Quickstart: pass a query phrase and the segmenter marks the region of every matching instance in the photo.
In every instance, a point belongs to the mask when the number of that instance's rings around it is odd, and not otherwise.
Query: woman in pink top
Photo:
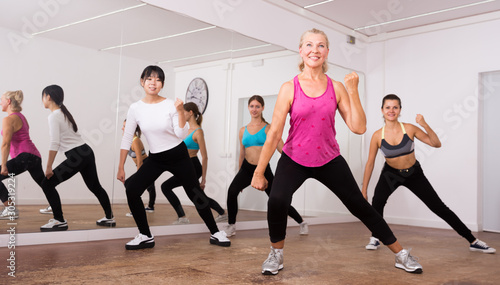
[[[357,134],[363,134],[366,130],[366,118],[359,99],[358,88],[359,76],[353,72],[344,78],[346,88],[342,83],[330,79],[326,74],[329,42],[325,33],[315,28],[302,34],[299,46],[299,50],[302,61],[299,66],[301,73],[292,80],[283,84],[279,92],[273,115],[271,126],[253,177],[252,186],[261,190],[267,189],[267,182],[263,174],[266,166],[281,138],[287,115],[290,112],[290,131],[278,164],[268,204],[268,224],[271,243],[271,252],[262,266],[262,273],[267,275],[276,274],[283,268],[283,250],[286,232],[287,214],[293,194],[307,178],[314,178],[321,182],[340,198],[349,211],[358,218],[388,246],[396,255],[396,267],[415,273],[422,273],[422,267],[398,242],[386,222],[363,197],[355,180],[345,160],[340,154],[338,144],[335,138],[335,114],[337,109],[350,130]]]
[[[25,116],[19,112],[22,110],[21,104],[23,100],[23,92],[19,90],[17,91],[8,91],[1,96],[1,103],[2,111],[9,115],[2,120],[2,137],[3,135],[1,150],[2,157],[0,179],[1,180],[13,177],[25,171],[28,171],[36,183],[40,186],[45,176],[44,175],[41,163],[41,157],[39,152],[31,140],[29,134],[29,126]],[[0,219],[14,219],[18,218],[18,213],[16,209],[15,192],[10,190],[18,188],[15,183],[8,183],[15,186],[11,189],[7,190],[6,186],[0,182],[0,198],[5,207],[0,216]],[[7,160],[10,153],[11,160]]]

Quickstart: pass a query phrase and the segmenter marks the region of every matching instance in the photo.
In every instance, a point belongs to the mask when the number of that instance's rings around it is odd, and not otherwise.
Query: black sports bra
[[[381,144],[380,148],[386,158],[394,158],[406,155],[414,152],[414,142],[410,139],[405,130],[404,126],[400,121],[400,124],[404,134],[402,141],[397,145],[390,145],[385,139],[385,134],[384,136],[385,129],[385,125],[382,129],[382,137]]]

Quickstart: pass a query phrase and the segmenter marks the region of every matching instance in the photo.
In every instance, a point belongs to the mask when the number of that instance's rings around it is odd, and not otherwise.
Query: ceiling
[[[375,36],[379,34],[395,32],[458,19],[500,11],[500,0],[494,0],[380,0],[331,0],[327,1],[321,0],[270,0],[269,2],[284,5],[288,3],[295,5],[300,14],[305,14],[311,12],[328,20],[367,36]],[[322,3],[322,4],[309,7],[306,6]]]
[[[34,38],[45,38],[77,45],[104,52],[108,52],[141,59],[154,63],[168,64],[175,67],[210,61],[233,58],[284,50],[283,47],[273,45],[169,11],[147,5],[137,0],[74,0],[70,1],[10,0],[1,0],[0,5],[0,26]],[[335,0],[331,1],[313,0],[265,0],[295,11],[297,14],[311,18],[318,18],[349,30],[354,30],[367,37],[409,29],[493,12],[500,11],[500,0],[438,0]],[[307,8],[305,6],[315,4],[321,2],[327,3]],[[363,28],[374,24],[379,25],[369,28]]]

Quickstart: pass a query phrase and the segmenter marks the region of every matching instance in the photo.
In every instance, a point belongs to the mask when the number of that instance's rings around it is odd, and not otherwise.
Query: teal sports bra
[[[257,132],[256,134],[252,135],[248,132],[247,128],[245,125],[245,130],[242,139],[242,143],[245,148],[253,146],[263,146],[265,142],[267,136],[265,132],[265,128],[268,126],[266,124],[262,129]]]
[[[199,128],[198,128],[191,132],[184,140],[185,145],[186,143],[187,149],[190,149],[199,150],[199,144],[194,141],[192,137],[193,137],[193,135]]]

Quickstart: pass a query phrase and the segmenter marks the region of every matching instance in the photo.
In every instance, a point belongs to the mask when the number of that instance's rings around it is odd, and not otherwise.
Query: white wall
[[[113,198],[116,168],[114,161],[119,149],[115,143],[116,121],[116,104],[119,93],[126,93],[134,85],[138,85],[140,74],[146,63],[139,60],[123,58],[122,67],[120,72],[120,56],[38,37],[30,39],[18,53],[12,47],[6,37],[0,37],[0,54],[0,80],[1,92],[21,89],[24,93],[23,112],[30,125],[30,136],[42,155],[42,166],[45,171],[49,142],[47,118],[51,111],[44,108],[41,101],[42,88],[52,84],[59,84],[65,91],[65,104],[74,117],[84,139],[94,150],[100,181],[110,197]],[[63,203],[98,203],[96,198],[86,187],[80,175],[76,176],[57,187]],[[27,173],[19,174],[16,193],[19,204],[48,204],[41,189]],[[54,164],[54,168],[65,158],[63,153],[59,153]],[[7,34],[13,32],[0,27],[0,34]],[[125,197],[121,188],[116,197],[121,198]],[[3,113],[2,118],[7,114]]]
[[[426,120],[439,136],[442,142],[441,149],[433,149],[420,142],[416,142],[416,154],[423,167],[424,172],[444,202],[473,230],[479,230],[481,222],[479,216],[482,204],[479,200],[478,177],[478,99],[477,95],[480,72],[500,69],[500,39],[494,36],[498,31],[500,20],[487,22],[393,39],[384,42],[372,44],[368,47],[367,76],[367,108],[368,124],[367,137],[383,125],[380,110],[381,101],[384,95],[394,93],[402,98],[402,112],[401,121],[415,124],[415,117],[417,113],[423,114]],[[416,225],[448,228],[447,224],[427,209],[423,203],[406,189],[399,189],[389,200],[385,210],[385,216],[389,222]],[[368,189],[372,193],[383,163],[380,154]],[[368,143],[365,147],[366,155],[368,151]]]

